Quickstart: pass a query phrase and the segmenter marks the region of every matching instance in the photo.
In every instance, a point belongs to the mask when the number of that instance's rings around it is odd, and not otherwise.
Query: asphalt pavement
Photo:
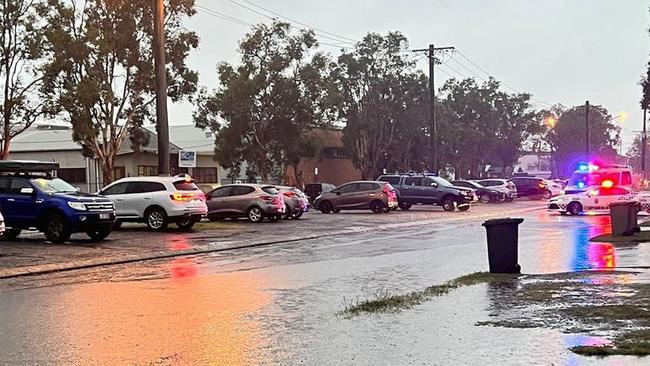
[[[644,364],[642,359],[621,357],[594,360],[575,355],[566,349],[576,338],[549,329],[510,329],[474,326],[476,322],[489,319],[490,293],[485,285],[472,286],[396,314],[365,315],[349,319],[336,315],[348,303],[386,293],[402,293],[417,290],[473,272],[487,270],[485,231],[481,224],[487,217],[516,216],[526,219],[520,227],[520,262],[523,273],[552,273],[590,269],[641,268],[650,264],[648,244],[620,245],[588,242],[588,238],[610,230],[608,217],[567,217],[547,213],[539,202],[521,201],[511,205],[490,205],[468,213],[446,213],[424,210],[378,215],[356,213],[308,216],[304,221],[253,226],[242,223],[244,233],[230,242],[242,242],[264,235],[294,235],[299,230],[311,239],[299,239],[268,245],[248,246],[206,253],[0,280],[0,363],[9,365],[54,364],[168,365],[239,364],[371,365],[426,364],[463,365],[490,362],[502,365],[539,364]],[[154,245],[206,245],[199,231],[179,240],[179,233],[153,234],[137,240],[139,230],[125,230],[100,249],[122,247],[121,240],[159,242]],[[327,235],[336,227],[340,234]]]

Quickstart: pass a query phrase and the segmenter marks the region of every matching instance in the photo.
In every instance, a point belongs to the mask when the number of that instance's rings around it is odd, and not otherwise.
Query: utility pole
[[[162,176],[170,174],[169,132],[167,106],[167,91],[166,72],[164,26],[164,4],[163,0],[152,0],[154,11],[154,24],[153,45],[155,68],[156,111],[157,148],[158,152],[158,174]]]
[[[641,143],[642,143],[641,154],[641,162],[643,174],[643,179],[645,180],[647,179],[646,158],[647,133],[646,120],[647,112],[647,108],[648,107],[644,106],[643,111],[643,127]]]
[[[444,47],[436,48],[431,43],[427,49],[420,49],[412,50],[412,52],[426,52],[429,60],[429,81],[430,103],[430,115],[431,123],[430,144],[430,148],[432,156],[433,171],[437,174],[439,169],[438,162],[438,141],[437,126],[435,108],[435,86],[434,82],[435,66],[436,61],[435,56],[435,51],[450,51],[455,49],[453,46],[449,47]]]
[[[587,162],[589,162],[590,150],[590,136],[589,115],[589,111],[590,105],[588,99],[585,104],[585,121],[586,133],[585,137],[586,151],[586,158]]]

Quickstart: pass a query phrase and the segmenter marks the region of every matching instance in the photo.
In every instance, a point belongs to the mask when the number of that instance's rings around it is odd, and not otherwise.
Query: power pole
[[[590,133],[589,128],[590,130],[589,121],[589,111],[590,105],[588,99],[585,104],[585,121],[586,133],[585,137],[586,151],[586,158],[587,162],[589,162],[590,150]]]
[[[455,49],[453,46],[436,48],[431,43],[427,49],[420,49],[412,50],[412,52],[426,52],[429,60],[429,81],[430,103],[430,115],[431,123],[430,144],[430,148],[432,156],[433,171],[437,174],[439,169],[438,162],[438,141],[437,126],[435,108],[435,86],[434,82],[435,66],[436,61],[435,56],[435,51],[450,51]]]
[[[156,124],[157,136],[158,158],[158,175],[169,175],[170,171],[169,134],[167,106],[167,91],[166,72],[164,26],[164,4],[163,0],[152,0],[154,7],[154,25],[153,44],[155,68],[156,109]]]
[[[644,106],[643,111],[643,128],[642,135],[641,162],[644,180],[648,179],[647,178],[646,159],[647,132],[646,121],[647,111],[647,107]]]

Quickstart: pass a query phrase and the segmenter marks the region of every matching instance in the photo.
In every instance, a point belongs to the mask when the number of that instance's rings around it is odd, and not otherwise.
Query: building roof
[[[183,150],[195,151],[200,154],[207,154],[211,155],[214,154],[215,140],[214,133],[208,130],[199,129],[193,125],[175,125],[169,127],[170,138],[171,142]]]
[[[25,131],[14,138],[11,144],[11,152],[23,152],[46,151],[68,151],[81,150],[81,146],[72,140],[72,129],[57,129],[33,128]]]
[[[65,126],[38,125],[31,128],[16,137],[12,140],[11,152],[62,151],[77,151],[81,150],[81,146],[72,140],[72,129]],[[193,125],[180,125],[178,126],[170,126],[169,130],[170,140],[170,152],[174,153],[180,150],[192,150],[202,154],[214,154],[214,134],[197,128]],[[157,137],[154,126],[148,126],[142,129],[148,134],[149,143],[145,145],[141,146],[139,150],[153,153],[157,152]],[[124,142],[118,154],[126,154],[134,151],[131,141],[127,138]]]

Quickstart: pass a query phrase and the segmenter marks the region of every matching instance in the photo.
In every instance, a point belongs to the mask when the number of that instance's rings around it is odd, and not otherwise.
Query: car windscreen
[[[35,185],[41,190],[47,193],[70,193],[77,192],[77,189],[73,186],[61,179],[57,178],[50,179],[46,178],[35,178],[30,181]]]
[[[400,179],[400,177],[398,176],[382,176],[377,180],[390,183],[392,185],[399,185]]]
[[[176,189],[180,191],[193,191],[200,190],[200,188],[196,185],[194,181],[181,180],[173,183],[173,184],[175,188]]]
[[[450,183],[450,182],[443,178],[439,177],[429,177],[432,179],[441,186],[451,187],[454,185]]]
[[[262,187],[262,190],[267,193],[272,195],[276,195],[279,194],[279,190],[275,187],[273,186],[264,186],[266,187]]]

